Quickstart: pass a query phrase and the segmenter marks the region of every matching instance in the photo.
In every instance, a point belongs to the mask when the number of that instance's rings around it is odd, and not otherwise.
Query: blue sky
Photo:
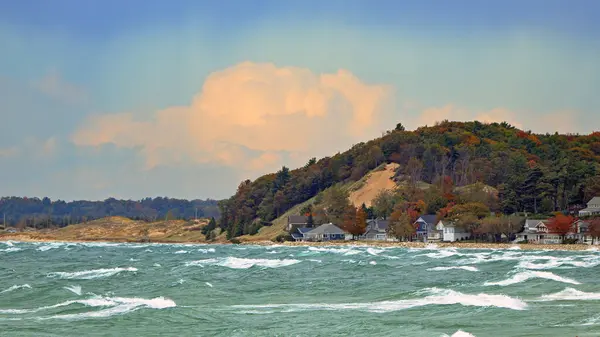
[[[224,198],[234,193],[239,181],[278,169],[281,165],[298,166],[313,156],[325,156],[350,147],[354,143],[376,137],[399,121],[412,128],[442,119],[506,121],[537,132],[595,132],[600,101],[597,90],[600,85],[600,23],[595,16],[600,12],[600,2],[583,0],[575,1],[370,1],[126,1],[24,0],[0,3],[0,45],[4,46],[0,69],[0,114],[3,126],[0,135],[0,185],[3,195],[47,196],[65,199],[139,198],[156,195],[191,198]]]

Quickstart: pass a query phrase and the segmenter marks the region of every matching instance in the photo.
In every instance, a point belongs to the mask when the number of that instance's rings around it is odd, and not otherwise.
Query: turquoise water
[[[579,252],[549,251],[438,249],[415,249],[360,247],[270,247],[227,245],[186,245],[79,243],[0,243],[0,335],[5,336],[475,336],[600,336],[600,253],[592,250]]]

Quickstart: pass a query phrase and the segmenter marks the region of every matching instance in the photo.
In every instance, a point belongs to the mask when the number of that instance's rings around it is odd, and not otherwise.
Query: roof
[[[386,231],[389,226],[389,220],[377,219],[371,219],[367,220],[368,229],[374,229],[380,232],[382,231]]]
[[[437,216],[434,214],[428,214],[426,215],[421,215],[417,221],[420,219],[421,219],[427,223],[428,224],[435,224],[436,222]]]
[[[593,205],[600,205],[600,196],[595,196],[597,197],[593,197],[588,203],[588,205],[592,204]]]
[[[303,235],[296,233],[292,233],[291,235],[293,239],[302,239],[303,237]]]
[[[290,215],[292,216],[288,216],[288,224],[292,223],[297,224],[303,224],[307,223],[308,219],[308,217],[307,216],[295,215]]]
[[[524,227],[529,228],[534,228],[543,220],[537,219],[527,219],[525,222]]]
[[[342,229],[330,223],[328,224],[324,224],[308,232],[307,234],[313,235],[324,234],[345,234],[345,233]]]
[[[578,212],[580,212],[595,213],[600,211],[600,209],[598,208],[588,208],[590,207],[583,209]]]
[[[297,231],[302,234],[308,233],[309,232],[315,228],[302,227],[300,228],[298,228]]]

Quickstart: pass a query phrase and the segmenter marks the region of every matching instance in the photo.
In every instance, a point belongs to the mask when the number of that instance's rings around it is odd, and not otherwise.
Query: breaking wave
[[[77,285],[73,285],[75,286],[66,286],[63,288],[71,292],[79,296],[82,294],[82,290],[81,286]]]
[[[480,270],[478,268],[471,266],[451,266],[447,267],[435,267],[427,269],[429,271],[444,271],[457,269],[475,272]]]
[[[185,266],[220,266],[235,269],[247,269],[256,266],[268,268],[276,268],[288,266],[301,262],[300,260],[290,259],[255,259],[231,257],[225,258],[215,258],[186,262]]]
[[[48,274],[47,277],[55,278],[68,279],[93,279],[100,278],[109,277],[124,271],[135,272],[139,269],[132,267],[128,267],[126,268],[121,268],[99,269],[82,271],[74,272],[53,272]]]
[[[458,330],[453,334],[451,336],[446,334],[444,334],[440,337],[476,337],[476,336],[470,333],[466,332],[462,330]]]
[[[559,301],[564,300],[562,301],[583,300],[600,300],[600,293],[589,293],[577,290],[573,288],[566,288],[559,292],[552,294],[547,294],[541,296],[540,300],[545,301]]]
[[[464,306],[487,307],[492,307],[516,310],[527,310],[527,303],[517,298],[513,298],[506,295],[494,295],[482,293],[478,294],[466,294],[451,290],[434,288],[424,290],[432,294],[423,298],[361,303],[331,303],[281,304],[247,305],[234,305],[233,308],[242,309],[249,309],[254,311],[245,313],[272,313],[274,309],[283,312],[327,310],[356,310],[377,313],[383,313],[430,305],[450,305],[459,304]],[[268,310],[263,312],[259,310]]]
[[[28,284],[24,284],[22,285],[14,285],[2,291],[0,291],[0,294],[11,292],[15,290],[22,289],[31,289],[31,286]]]
[[[494,282],[485,282],[484,285],[487,286],[497,285],[500,286],[504,286],[521,283],[534,278],[539,278],[557,281],[557,282],[568,283],[577,285],[580,284],[578,281],[571,279],[559,276],[551,272],[535,271],[530,270],[526,270],[517,273],[510,278],[505,280]]]
[[[89,318],[108,317],[118,314],[122,314],[140,309],[140,308],[161,309],[176,307],[175,302],[168,298],[160,297],[150,299],[134,298],[112,297],[96,297],[88,299],[66,301],[53,305],[30,309],[0,309],[0,313],[14,315],[35,313],[39,312],[78,304],[88,307],[107,307],[109,308],[96,311],[91,311],[74,314],[67,314],[39,317],[33,318],[42,320],[49,319],[70,319],[75,320]]]

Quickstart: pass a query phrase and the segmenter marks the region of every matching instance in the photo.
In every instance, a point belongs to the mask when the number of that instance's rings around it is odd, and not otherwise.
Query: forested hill
[[[307,200],[336,183],[344,183],[358,180],[385,161],[399,163],[397,175],[400,179],[452,185],[458,187],[480,182],[498,189],[498,201],[489,209],[507,214],[524,211],[538,213],[566,210],[570,207],[584,204],[590,196],[600,191],[600,132],[584,135],[537,134],[520,130],[506,123],[454,122],[444,121],[433,126],[419,128],[414,131],[406,131],[401,124],[381,138],[358,144],[346,152],[319,160],[311,159],[304,167],[290,171],[284,167],[279,172],[262,176],[254,181],[246,180],[240,184],[234,196],[219,203],[221,214],[220,227],[228,231],[230,237],[256,233],[260,227],[270,222],[295,205]],[[452,202],[451,196],[441,195],[443,203]]]
[[[59,200],[53,201],[48,198],[2,197],[0,201],[0,221],[6,220],[7,224],[12,226],[19,225],[37,228],[44,228],[52,226],[61,226],[111,216],[122,216],[134,219],[150,221],[169,219],[191,219],[195,217],[218,217],[219,213],[216,200],[187,200],[158,197],[154,198],[146,198],[138,201],[128,200],[119,200],[112,198],[101,201],[77,201],[67,202]]]

